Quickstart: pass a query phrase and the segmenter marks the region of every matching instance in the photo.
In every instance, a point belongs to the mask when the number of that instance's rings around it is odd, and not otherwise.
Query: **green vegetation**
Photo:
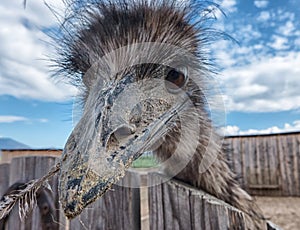
[[[132,167],[135,168],[148,168],[157,166],[158,164],[154,157],[152,156],[142,156],[136,160],[132,163]]]

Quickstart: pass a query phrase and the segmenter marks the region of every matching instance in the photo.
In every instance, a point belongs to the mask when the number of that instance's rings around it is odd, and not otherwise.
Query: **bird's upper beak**
[[[144,152],[148,150],[153,146],[164,131],[164,127],[171,119],[175,112],[171,112],[170,98],[168,98],[168,103],[161,98],[164,91],[162,82],[152,80],[150,84],[141,84],[148,88],[138,88],[142,85],[134,82],[132,76],[128,76],[115,83],[108,86],[94,87],[88,96],[82,118],[74,129],[66,144],[63,155],[59,180],[60,200],[66,216],[72,218],[79,214],[88,205],[102,195],[117,181],[124,176],[126,170],[131,164],[136,159]],[[150,89],[154,89],[159,91],[160,98],[156,98],[156,93]],[[158,111],[152,108],[160,108]]]

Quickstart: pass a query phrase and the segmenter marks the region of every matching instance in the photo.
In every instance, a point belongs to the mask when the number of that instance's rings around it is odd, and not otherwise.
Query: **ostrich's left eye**
[[[187,71],[182,71],[174,69],[171,69],[167,74],[165,80],[166,80],[165,84],[168,91],[172,93],[176,93],[177,92],[186,84],[187,80]]]

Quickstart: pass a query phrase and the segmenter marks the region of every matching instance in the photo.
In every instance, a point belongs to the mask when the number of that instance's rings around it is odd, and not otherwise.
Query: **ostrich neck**
[[[205,120],[201,119],[200,122],[201,131],[196,149],[192,155],[187,151],[192,151],[187,144],[180,153],[175,156],[165,169],[166,174],[172,173],[172,167],[188,156],[192,156],[187,164],[175,177],[177,179],[205,191],[237,208],[246,213],[246,220],[250,227],[247,229],[265,229],[265,224],[263,221],[263,216],[251,197],[242,189],[240,187],[234,178],[234,175],[228,166],[224,157],[225,149],[220,138],[213,129],[209,120]],[[178,129],[170,131],[164,139],[163,143],[154,152],[155,156],[161,161],[165,161],[171,157],[177,147],[180,136],[180,132]],[[204,159],[208,164],[204,171],[201,163]],[[190,138],[190,141],[198,141],[191,138]]]
[[[182,142],[180,143],[181,136],[180,127],[174,128],[167,134],[159,148],[158,147],[154,153],[155,155],[160,161],[164,162],[172,156],[172,159],[165,168],[165,172],[168,174],[172,172],[172,168],[177,164],[188,157],[189,159],[186,166],[175,175],[176,178],[198,188],[202,189],[221,199],[222,189],[232,179],[232,174],[226,163],[223,155],[222,142],[221,138],[216,134],[211,125],[210,121],[201,118],[200,123],[200,128],[199,137],[191,136],[186,143],[184,142],[185,146],[181,149]],[[173,154],[176,150],[178,153]],[[192,146],[196,146],[196,148],[192,148]],[[176,148],[181,148],[179,151]]]

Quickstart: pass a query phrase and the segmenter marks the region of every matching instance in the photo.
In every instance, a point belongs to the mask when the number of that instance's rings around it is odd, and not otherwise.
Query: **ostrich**
[[[69,78],[80,88],[82,101],[82,117],[72,132],[65,146],[60,164],[50,174],[59,171],[59,191],[60,201],[67,217],[72,218],[81,213],[84,208],[106,192],[112,185],[124,176],[125,171],[144,151],[153,151],[156,158],[165,163],[165,173],[205,191],[241,210],[245,213],[251,229],[265,229],[266,224],[262,215],[252,199],[237,183],[224,158],[225,149],[222,145],[222,138],[218,136],[210,120],[206,98],[209,94],[210,80],[215,71],[206,50],[209,42],[218,34],[206,27],[213,7],[205,1],[145,0],[106,0],[102,1],[92,0],[81,1],[70,0],[66,17],[62,26],[64,33],[56,41],[59,56],[56,60],[59,75]]]
[[[166,174],[175,174],[176,178],[204,190],[222,200],[245,212],[253,229],[263,229],[263,217],[250,196],[240,188],[224,159],[224,149],[208,115],[205,96],[209,88],[209,81],[213,69],[205,51],[206,46],[215,33],[204,26],[211,10],[204,1],[196,3],[178,2],[171,0],[134,1],[121,0],[117,1],[90,1],[84,7],[76,1],[70,4],[72,13],[65,22],[66,35],[58,41],[60,57],[57,62],[62,74],[70,77],[77,82],[83,82],[82,92],[83,116],[69,137],[62,158],[59,183],[60,199],[65,213],[69,218],[79,214],[85,206],[92,202],[107,191],[113,183],[123,176],[126,168],[145,151],[152,150],[157,158],[163,162],[171,158],[165,169]],[[189,160],[179,172],[176,171],[178,164],[185,161]],[[201,170],[202,164],[208,164],[207,170]]]

